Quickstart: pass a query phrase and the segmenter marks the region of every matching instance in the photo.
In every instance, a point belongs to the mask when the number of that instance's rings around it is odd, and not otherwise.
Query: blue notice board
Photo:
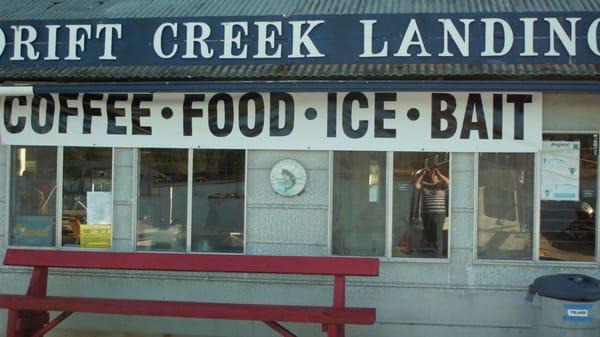
[[[55,216],[20,216],[18,215],[13,217],[11,225],[10,240],[10,245],[29,246],[50,246],[54,245],[54,224]]]

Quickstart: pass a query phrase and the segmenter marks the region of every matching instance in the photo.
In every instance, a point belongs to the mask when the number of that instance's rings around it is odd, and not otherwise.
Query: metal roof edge
[[[441,80],[419,81],[357,81],[268,81],[264,82],[246,81],[211,81],[189,82],[124,82],[102,83],[73,83],[67,84],[59,83],[32,84],[34,94],[51,93],[66,93],[77,92],[96,93],[119,92],[145,93],[166,92],[259,92],[277,91],[296,92],[312,92],[377,91],[411,92],[424,91],[428,92],[441,90],[446,91],[475,91],[480,92],[499,91],[522,92],[583,92],[596,93],[600,92],[600,80],[584,81],[445,81]]]

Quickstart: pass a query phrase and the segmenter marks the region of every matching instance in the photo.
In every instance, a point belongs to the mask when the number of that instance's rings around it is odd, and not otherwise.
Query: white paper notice
[[[579,181],[580,171],[579,167],[580,153],[580,145],[579,141],[543,141],[542,156],[541,199],[555,201],[579,201]]]
[[[112,199],[111,192],[87,192],[87,223],[90,224],[97,224],[95,225],[106,224],[111,225],[112,211]]]

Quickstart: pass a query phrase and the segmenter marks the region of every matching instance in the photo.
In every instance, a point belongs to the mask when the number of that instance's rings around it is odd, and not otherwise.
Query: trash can
[[[533,303],[534,315],[533,336],[540,337],[600,337],[600,290],[600,281],[592,277],[579,274],[557,274],[537,278],[529,287],[529,296]]]

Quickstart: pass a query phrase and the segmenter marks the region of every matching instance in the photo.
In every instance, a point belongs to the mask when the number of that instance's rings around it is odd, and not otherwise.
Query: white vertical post
[[[193,192],[193,169],[194,171],[193,162],[193,153],[194,149],[188,149],[187,181],[186,216],[186,252],[191,252],[192,236],[192,210],[193,202],[192,204]]]

